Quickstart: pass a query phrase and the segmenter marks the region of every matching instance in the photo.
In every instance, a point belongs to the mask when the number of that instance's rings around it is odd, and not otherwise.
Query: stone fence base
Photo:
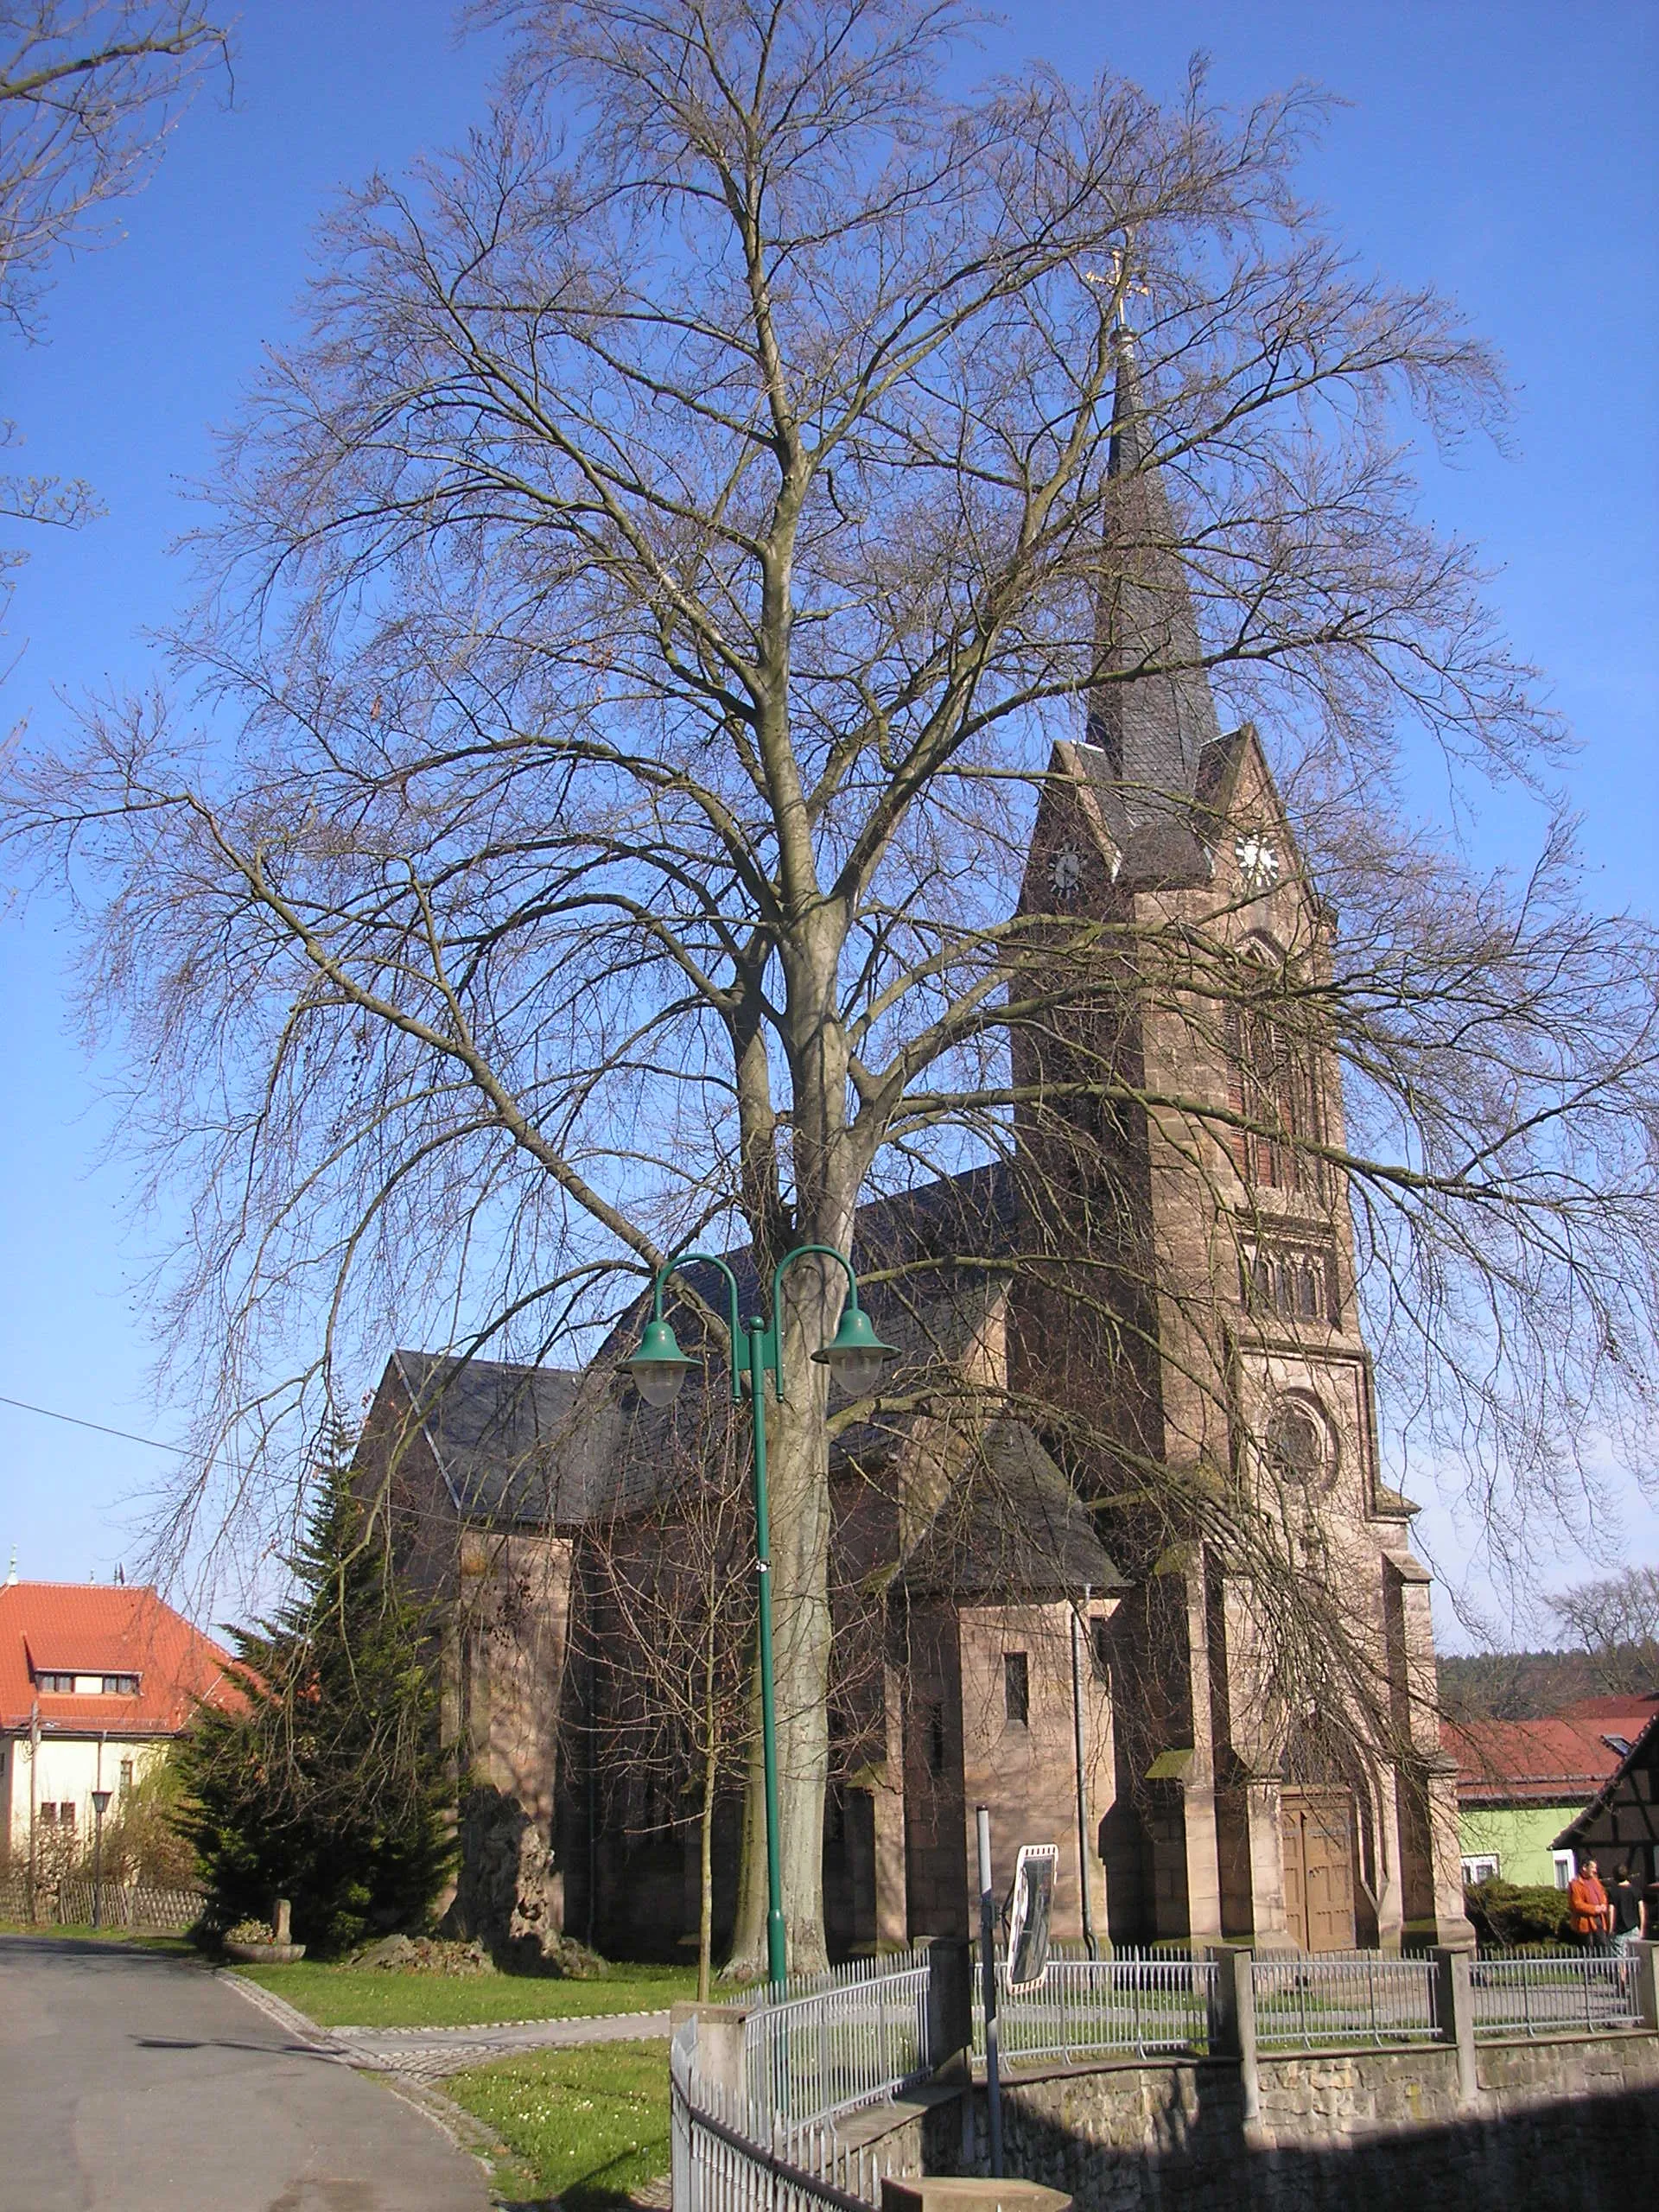
[[[1442,2206],[1522,2212],[1623,2212],[1649,2199],[1659,2166],[1659,2034],[1634,2032],[1479,2045],[1472,2097],[1452,2046],[1259,2054],[1255,2113],[1249,2115],[1237,2061],[1116,2062],[1028,2070],[1004,2077],[1001,2104],[1006,2171],[1065,2192],[1081,2212],[1432,2212]],[[983,2085],[973,2090],[973,2152],[966,2158],[962,2101],[925,2115],[922,2162],[930,2173],[988,2170]]]

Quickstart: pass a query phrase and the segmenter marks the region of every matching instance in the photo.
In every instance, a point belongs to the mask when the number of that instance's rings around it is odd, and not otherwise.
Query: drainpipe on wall
[[[1098,1948],[1093,1916],[1089,1851],[1082,1661],[1083,1613],[1073,1605],[1071,1624],[1077,1823],[1083,1934],[1090,1961],[1098,1958]],[[1086,1609],[1091,1594],[1086,1586],[1083,1596],[1083,1609]]]

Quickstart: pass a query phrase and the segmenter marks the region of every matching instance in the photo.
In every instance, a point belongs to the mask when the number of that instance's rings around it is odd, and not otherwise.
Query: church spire
[[[1161,822],[1190,803],[1197,788],[1200,754],[1220,734],[1209,681],[1203,665],[1190,579],[1159,465],[1151,456],[1153,442],[1130,333],[1121,313],[1114,338],[1116,364],[1096,635],[1102,665],[1130,679],[1100,683],[1090,695],[1086,741],[1103,753],[1126,828]]]

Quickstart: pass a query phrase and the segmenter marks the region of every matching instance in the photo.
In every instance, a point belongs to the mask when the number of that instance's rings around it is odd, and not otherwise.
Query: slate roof
[[[1091,695],[1080,762],[1120,850],[1120,880],[1135,886],[1208,881],[1211,863],[1192,810],[1203,784],[1214,785],[1226,765],[1221,736],[1193,604],[1191,576],[1154,448],[1154,435],[1128,333],[1121,333],[1108,463],[1109,486],[1104,551],[1107,575],[1096,606],[1097,649],[1105,666],[1133,680],[1100,683]]]
[[[884,1334],[902,1325],[898,1311],[905,1303],[923,1306],[955,1277],[983,1273],[985,1262],[1014,1256],[1019,1249],[1019,1215],[1013,1170],[1007,1162],[997,1160],[868,1199],[855,1211],[851,1259],[861,1281],[861,1297]],[[738,1281],[741,1316],[745,1319],[760,1305],[753,1255],[745,1249],[723,1255]],[[715,1268],[693,1265],[684,1275],[723,1317],[728,1295]],[[613,1331],[607,1350],[638,1332],[644,1299]],[[665,1304],[674,1305],[676,1276],[665,1288]],[[871,1275],[892,1275],[893,1281],[865,1284]],[[970,1254],[974,1265],[963,1269],[960,1255]],[[766,1283],[764,1303],[770,1306],[771,1283]]]
[[[1056,1597],[1120,1590],[1128,1585],[1100,1541],[1090,1516],[1062,1472],[1026,1423],[1003,1417],[989,1423],[963,1474],[905,1561],[898,1581],[910,1596],[947,1595],[960,1600]]]
[[[497,1522],[580,1522],[594,1510],[593,1490],[603,1469],[594,1454],[577,1448],[582,1428],[579,1372],[399,1349],[392,1357],[430,1446],[457,1513]]]
[[[118,1738],[177,1733],[187,1725],[200,1700],[219,1700],[233,1694],[222,1678],[230,1655],[162,1600],[150,1586],[16,1581],[0,1585],[0,1730],[26,1730],[37,1700],[44,1732],[60,1735],[95,1734],[103,1730]],[[35,1677],[42,1673],[137,1675],[137,1694],[66,1694],[39,1690]]]
[[[673,1409],[652,1409],[612,1380],[614,1366],[635,1344],[647,1306],[643,1297],[619,1319],[592,1366],[583,1372],[399,1349],[391,1360],[432,1449],[454,1509],[462,1517],[499,1525],[576,1528],[613,1512],[639,1508],[674,1471],[674,1436],[686,1434],[709,1391],[723,1398],[729,1388],[723,1363],[693,1369]],[[1011,1170],[998,1162],[876,1198],[858,1210],[853,1256],[860,1275],[898,1274],[861,1291],[880,1334],[900,1353],[889,1374],[894,1390],[912,1391],[961,1359],[1006,1276],[994,1263],[1016,1250],[1016,1212]],[[728,1294],[714,1268],[695,1266],[670,1282],[664,1301],[685,1351],[697,1356],[697,1314],[675,1288],[683,1280],[724,1315]],[[835,1461],[868,1465],[893,1449],[912,1415],[892,1424],[876,1416],[836,1433]],[[747,1251],[726,1255],[739,1284],[741,1318],[757,1306],[755,1267]],[[964,1268],[956,1255],[967,1249],[976,1263]]]

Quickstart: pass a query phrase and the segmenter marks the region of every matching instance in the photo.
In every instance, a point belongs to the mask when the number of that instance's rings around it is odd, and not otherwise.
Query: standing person
[[[1609,1948],[1607,1933],[1608,1898],[1599,1877],[1597,1860],[1587,1857],[1568,1888],[1569,1916],[1573,1935],[1587,1953],[1602,1954]]]
[[[1642,1898],[1642,1936],[1646,1941],[1659,1942],[1659,1855],[1650,1860],[1651,1876]]]
[[[1643,1899],[1632,1879],[1630,1867],[1625,1864],[1618,1866],[1610,1901],[1610,1932],[1615,1951],[1626,1955],[1641,1936],[1643,1925]]]

